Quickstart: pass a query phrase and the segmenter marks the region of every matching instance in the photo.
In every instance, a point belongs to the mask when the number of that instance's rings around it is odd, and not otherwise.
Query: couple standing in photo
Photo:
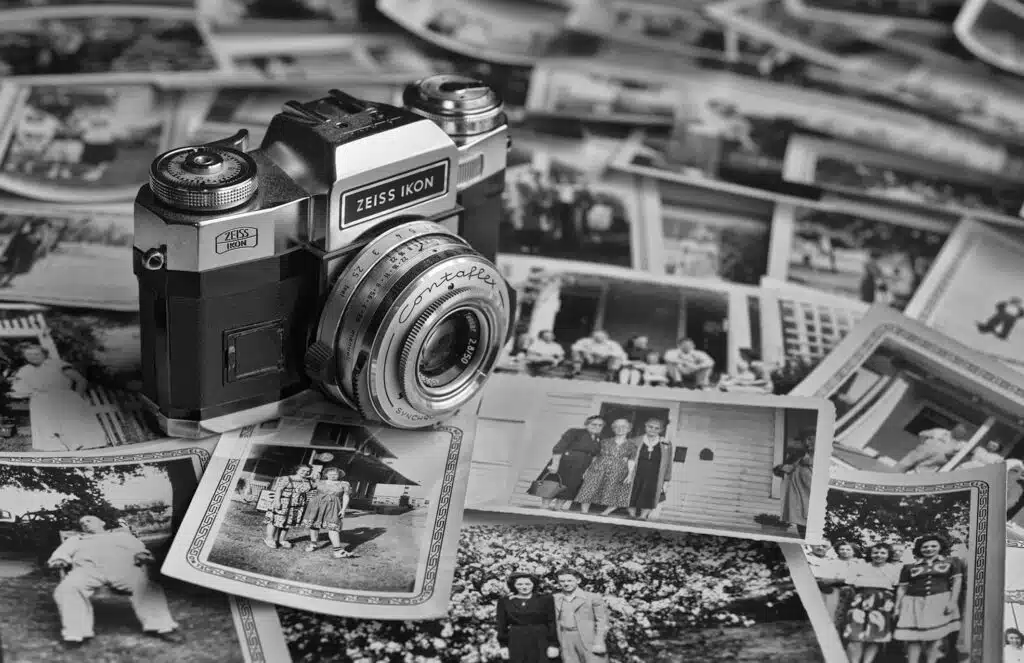
[[[579,588],[583,579],[578,571],[564,567],[555,574],[560,591],[553,594],[540,593],[540,578],[528,573],[514,573],[506,580],[511,594],[498,599],[496,612],[498,641],[508,651],[508,660],[512,663],[542,663],[559,657],[563,663],[602,663],[607,660],[606,638],[609,628],[608,609],[603,596]]]
[[[672,470],[673,448],[664,436],[665,422],[654,417],[644,422],[644,435],[632,437],[633,423],[623,416],[611,421],[611,436],[603,437],[605,418],[597,415],[587,418],[583,428],[568,429],[552,450],[551,460],[528,490],[528,494],[541,497],[543,508],[569,510],[575,502],[581,505],[581,513],[588,513],[591,503],[605,507],[601,515],[609,515],[621,508],[628,509],[630,516],[646,520],[666,497]]]

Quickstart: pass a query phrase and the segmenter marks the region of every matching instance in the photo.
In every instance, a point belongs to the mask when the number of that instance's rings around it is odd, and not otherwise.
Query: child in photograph
[[[644,385],[653,386],[664,386],[669,384],[668,365],[662,362],[662,358],[660,353],[656,351],[650,351],[647,355],[646,362],[643,367],[643,373],[642,380]]]
[[[802,537],[806,534],[806,525],[812,481],[813,460],[815,441],[815,431],[811,429],[802,430],[796,440],[799,445],[790,455],[786,462],[775,467],[772,473],[782,479],[782,520],[796,526],[798,534]]]
[[[309,528],[310,542],[303,548],[307,552],[313,552],[319,548],[319,531],[325,529],[331,544],[332,556],[337,559],[351,557],[351,553],[343,548],[340,537],[344,518],[349,503],[351,487],[347,481],[342,480],[345,475],[344,471],[339,468],[331,466],[324,469],[319,480],[310,494],[305,513],[304,525]]]
[[[901,568],[896,594],[897,621],[893,638],[906,644],[907,663],[920,663],[924,651],[926,663],[937,663],[944,655],[942,645],[948,635],[960,630],[961,626],[959,599],[964,580],[965,566],[961,559],[950,555],[950,543],[943,535],[929,534],[917,539],[913,551],[916,561]]]
[[[266,521],[264,544],[270,548],[293,548],[292,543],[284,538],[290,528],[300,525],[305,515],[310,493],[315,488],[315,483],[310,477],[312,470],[311,466],[303,464],[297,466],[291,474],[279,477],[274,482],[271,489],[274,494],[273,504],[266,514]]]
[[[649,347],[649,340],[647,336],[640,335],[627,340],[624,348],[627,358],[618,373],[618,380],[620,384],[638,385],[643,383],[644,371],[648,356],[651,351]]]
[[[56,390],[63,391],[69,389],[83,395],[88,389],[89,384],[83,376],[69,364],[59,359],[52,358],[48,349],[36,343],[28,343],[19,348],[25,364],[17,370],[9,380],[10,388],[10,398],[15,399],[29,399],[38,394]]]

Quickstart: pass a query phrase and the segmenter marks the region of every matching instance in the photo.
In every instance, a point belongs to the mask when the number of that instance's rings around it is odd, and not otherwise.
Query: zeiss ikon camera
[[[480,392],[514,324],[515,294],[492,263],[497,247],[509,137],[501,99],[485,84],[459,75],[431,76],[405,88],[402,107],[360,100],[337,90],[309,103],[288,102],[272,120],[260,148],[246,153],[247,132],[211,144],[175,149],[156,158],[135,202],[134,271],[139,281],[144,395],[167,435],[198,438],[279,415],[285,402],[312,386],[374,421],[401,428],[424,428],[445,419]]]

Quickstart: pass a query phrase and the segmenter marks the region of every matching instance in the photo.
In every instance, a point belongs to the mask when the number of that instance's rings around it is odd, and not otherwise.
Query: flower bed
[[[571,565],[585,574],[584,588],[607,596],[611,625],[608,641],[610,660],[640,663],[649,660],[648,642],[669,639],[680,633],[716,626],[747,626],[784,618],[785,612],[799,611],[799,603],[778,545],[699,535],[664,535],[654,531],[596,526],[559,524],[536,526],[471,526],[463,528],[448,620],[425,622],[385,622],[339,619],[280,608],[281,622],[295,661],[351,660],[358,663],[454,661],[476,663],[502,660],[494,626],[496,598],[507,592],[505,580],[512,571],[529,571],[542,577],[542,592],[556,592],[553,574],[560,566]]]

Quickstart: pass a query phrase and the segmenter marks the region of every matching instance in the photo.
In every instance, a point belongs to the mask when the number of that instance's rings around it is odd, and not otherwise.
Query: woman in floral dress
[[[292,548],[292,543],[285,538],[288,529],[302,523],[308,501],[308,494],[315,486],[314,481],[309,478],[312,471],[311,466],[304,464],[297,466],[291,474],[278,477],[270,487],[275,496],[272,506],[266,513],[266,523],[264,543],[271,548]]]
[[[585,473],[583,482],[575,501],[581,504],[581,513],[588,513],[591,503],[601,504],[606,507],[601,515],[609,515],[617,509],[629,507],[631,495],[632,477],[635,467],[635,458],[638,452],[638,443],[628,437],[633,425],[626,419],[620,418],[613,421],[611,425],[613,436],[602,441],[600,454],[595,458]]]
[[[885,543],[878,543],[870,548],[868,563],[856,565],[847,582],[853,589],[852,598],[844,616],[841,634],[845,643],[849,663],[874,663],[882,644],[892,641],[895,609],[895,589],[902,566],[891,562],[893,551],[891,546]]]

